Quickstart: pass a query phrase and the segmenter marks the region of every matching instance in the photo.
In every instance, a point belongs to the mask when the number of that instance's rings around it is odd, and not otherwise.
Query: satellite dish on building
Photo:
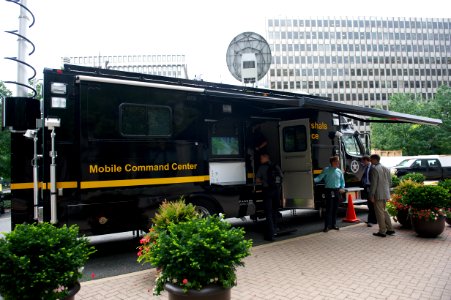
[[[268,42],[260,35],[253,32],[243,32],[234,38],[229,45],[226,56],[227,66],[233,77],[244,83],[251,83],[255,84],[267,74],[271,64],[271,52]]]

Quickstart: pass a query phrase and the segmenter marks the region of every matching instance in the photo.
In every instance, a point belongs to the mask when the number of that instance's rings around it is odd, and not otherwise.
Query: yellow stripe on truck
[[[33,183],[31,182],[29,183],[11,183],[11,190],[31,189],[33,189]],[[71,181],[73,182],[57,182],[56,185],[57,189],[62,188],[77,188],[79,184],[75,181]],[[39,181],[38,186],[41,189],[50,189],[50,183],[46,183],[40,182]]]
[[[101,188],[114,187],[136,186],[145,185],[149,185],[172,184],[182,183],[201,182],[207,181],[210,179],[208,175],[203,175],[199,176],[191,176],[179,177],[159,178],[137,179],[120,180],[100,181],[85,181],[80,183],[80,188],[83,189]]]
[[[202,175],[198,176],[189,176],[179,177],[159,178],[135,179],[118,180],[98,181],[86,181],[80,182],[80,188],[83,189],[104,188],[113,187],[137,186],[144,185],[151,185],[170,184],[185,183],[200,182],[209,181],[210,179],[209,175]],[[17,183],[11,184],[11,190],[33,189],[33,182],[29,183]],[[72,189],[78,188],[78,183],[74,181],[75,182],[57,182],[57,189],[62,188],[74,188]],[[43,183],[39,183],[39,188],[44,189],[50,189],[50,183]]]

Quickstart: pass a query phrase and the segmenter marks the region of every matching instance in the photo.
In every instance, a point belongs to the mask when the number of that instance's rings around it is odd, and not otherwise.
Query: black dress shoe
[[[339,230],[339,227],[335,226],[331,227],[330,228],[330,229],[337,230]]]
[[[386,231],[386,234],[391,236],[395,234],[395,231]]]
[[[372,224],[368,222],[366,223],[367,225],[367,227],[372,227]]]
[[[386,237],[386,234],[380,233],[381,232],[377,232],[372,234],[375,236],[384,237]]]
[[[329,230],[329,228],[324,228],[323,232],[328,232]]]

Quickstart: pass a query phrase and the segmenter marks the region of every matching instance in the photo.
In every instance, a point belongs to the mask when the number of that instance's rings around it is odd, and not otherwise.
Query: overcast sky
[[[36,46],[36,51],[28,60],[37,69],[38,77],[42,77],[43,67],[57,68],[61,66],[61,57],[70,56],[148,54],[183,54],[187,56],[189,78],[202,74],[204,80],[237,84],[238,83],[229,73],[226,63],[226,50],[232,39],[243,31],[253,31],[265,37],[265,19],[275,17],[336,17],[343,16],[354,17],[363,16],[386,17],[426,17],[447,18],[451,17],[451,0],[410,1],[400,0],[380,0],[376,1],[354,0],[318,0],[312,1],[290,0],[231,0],[227,1],[175,0],[171,1],[133,0],[126,1],[106,0],[27,0],[28,7],[35,14],[36,24],[27,33]],[[17,38],[3,31],[18,29],[19,7],[12,3],[0,0],[0,80],[16,80],[16,67],[14,62],[2,59],[6,56],[17,56]]]

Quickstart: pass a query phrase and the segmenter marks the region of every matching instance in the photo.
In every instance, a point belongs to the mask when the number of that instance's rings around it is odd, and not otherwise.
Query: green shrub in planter
[[[410,203],[411,199],[405,197],[409,190],[413,189],[421,185],[420,183],[407,179],[405,180],[401,180],[398,185],[393,190],[391,194],[391,199],[387,203],[387,210],[390,215],[396,217],[399,211],[404,210],[408,210],[410,207]]]
[[[422,183],[425,181],[425,176],[423,174],[419,173],[408,173],[410,174],[406,174],[401,177],[401,181],[406,180],[411,180],[415,182]]]
[[[403,198],[410,204],[410,213],[413,217],[421,219],[430,220],[435,220],[440,217],[444,217],[446,214],[446,209],[451,207],[451,196],[446,189],[440,186],[428,185],[420,185],[415,187],[408,190]]]
[[[81,271],[88,259],[89,255],[95,251],[93,247],[89,245],[89,241],[84,237],[78,237],[78,227],[74,225],[70,227],[57,227],[48,223],[41,223],[37,224],[18,224],[12,232],[6,233],[4,238],[0,239],[0,293],[5,300],[14,299],[62,299],[77,282],[82,275]]]
[[[160,206],[158,211],[152,219],[153,225],[140,241],[140,245],[138,248],[138,256],[137,261],[143,263],[150,263],[150,254],[149,252],[151,247],[157,240],[159,232],[166,231],[169,225],[187,221],[193,219],[200,218],[201,216],[196,210],[195,206],[191,204],[186,204],[182,196],[178,201],[164,201]]]
[[[183,197],[178,200],[172,202],[166,201],[161,204],[158,211],[152,219],[155,228],[159,230],[165,230],[170,224],[185,221],[196,218],[200,218],[200,214],[196,210],[195,206],[191,204],[186,204]]]
[[[149,261],[152,265],[160,267],[161,271],[157,279],[154,292],[156,295],[160,294],[167,282],[174,284],[186,291],[193,289],[199,290],[209,285],[214,284],[224,288],[230,288],[236,284],[236,267],[244,265],[242,261],[246,256],[250,255],[250,249],[253,241],[244,239],[244,229],[233,227],[220,216],[209,216],[205,218],[196,218],[183,222],[169,224],[166,231],[160,231],[155,242],[151,244],[148,254]]]
[[[438,185],[444,188],[448,191],[449,194],[451,194],[451,179],[446,179],[444,180],[439,182]],[[447,221],[450,225],[451,223],[451,204],[450,202],[450,206],[447,207],[446,212]]]
[[[450,194],[451,192],[451,179],[446,179],[444,180],[440,181],[439,180],[438,185],[446,189]]]
[[[391,175],[392,182],[392,186],[393,188],[398,186],[401,180],[395,175]]]

